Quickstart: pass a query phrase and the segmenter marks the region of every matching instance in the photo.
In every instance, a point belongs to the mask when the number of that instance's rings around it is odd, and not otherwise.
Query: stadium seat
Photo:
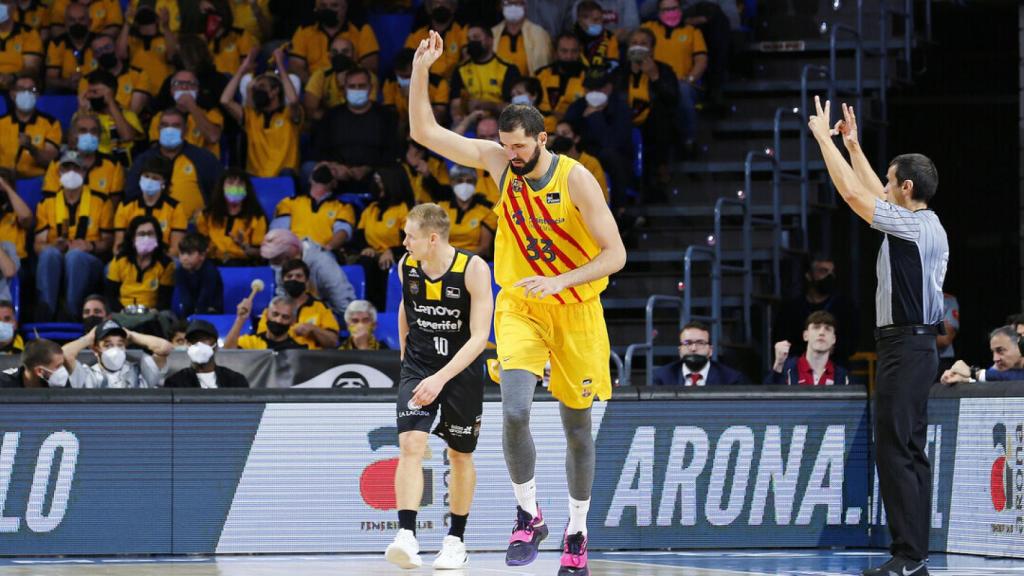
[[[257,316],[265,309],[274,295],[275,287],[275,277],[273,269],[267,265],[258,267],[220,267],[219,270],[223,285],[223,302],[226,310],[234,310],[239,302],[248,296],[251,291],[251,282],[255,279],[262,279],[264,283],[264,290],[257,294],[254,300],[251,315]]]
[[[83,326],[79,323],[50,322],[48,323],[31,323],[20,326],[25,340],[33,340],[37,338],[42,338],[60,342],[67,342],[81,337],[83,333]]]
[[[66,133],[68,132],[71,120],[77,110],[79,105],[77,96],[71,95],[42,95],[38,98],[37,109],[54,117],[61,124],[62,130]]]
[[[365,299],[366,286],[364,269],[361,265],[358,264],[354,265],[345,265],[340,267],[354,288],[357,299]]]
[[[211,315],[205,314],[196,314],[189,317],[189,321],[200,320],[204,320],[211,323],[217,329],[219,337],[219,341],[223,342],[234,323],[236,315],[232,314]],[[241,330],[240,335],[252,334],[252,322],[245,322]]]
[[[272,220],[278,202],[283,199],[294,196],[295,192],[294,181],[291,177],[272,177],[270,178],[252,178],[253,186],[258,200],[267,217],[268,221]]]
[[[368,22],[380,41],[378,74],[381,79],[389,78],[392,73],[394,60],[397,54],[404,46],[404,41],[412,31],[414,16],[412,12],[373,12],[368,14]]]
[[[385,343],[390,348],[394,350],[400,350],[398,326],[398,313],[378,313],[377,327],[375,333],[375,337],[380,341]]]
[[[402,289],[401,282],[398,275],[397,266],[392,266],[389,273],[387,285],[386,303],[385,312],[390,313],[397,313],[400,304],[402,299]]]
[[[42,190],[43,178],[41,177],[23,179],[17,180],[15,188],[19,195],[28,206],[28,207],[34,214],[37,206],[42,197]]]

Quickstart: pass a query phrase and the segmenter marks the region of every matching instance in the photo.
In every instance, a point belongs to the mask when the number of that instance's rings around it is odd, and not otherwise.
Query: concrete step
[[[668,194],[668,202],[674,205],[687,206],[713,206],[719,197],[736,198],[737,192],[744,189],[745,183],[741,180],[681,180]],[[800,200],[800,182],[790,180],[783,180],[780,184],[780,199],[783,204],[798,205]],[[770,180],[760,178],[752,182],[752,190],[746,191],[757,202],[770,202],[772,187]],[[661,214],[656,210],[651,210],[651,216],[657,217]],[[811,192],[817,186],[817,182],[810,182]],[[769,174],[758,174],[763,177]]]
[[[677,163],[672,167],[675,171],[687,174],[730,173],[742,175],[745,169],[743,158],[736,160],[723,160],[709,161],[699,160]],[[770,173],[773,165],[767,161],[757,161],[752,164],[752,171],[757,172],[765,172]],[[783,160],[781,165],[783,171],[799,171],[800,165],[798,160]],[[813,172],[820,172],[826,169],[822,159],[808,161],[808,168]]]
[[[636,235],[636,248],[642,250],[665,249],[683,249],[692,244],[700,245],[709,244],[714,235],[713,229],[693,229],[687,228],[656,228],[638,231]],[[734,228],[725,228],[715,240],[724,247],[740,249],[743,245],[742,230]],[[756,248],[769,248],[773,245],[774,241],[771,231],[766,229],[756,229],[751,232],[752,245]]]

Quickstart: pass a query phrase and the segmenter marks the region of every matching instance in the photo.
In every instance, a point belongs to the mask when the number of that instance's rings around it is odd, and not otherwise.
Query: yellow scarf
[[[55,213],[54,226],[60,236],[61,225],[65,226],[62,230],[66,230],[68,238],[73,238],[72,229],[78,222],[70,222],[70,213],[63,188],[62,187],[56,198],[54,206]],[[92,194],[88,186],[83,185],[80,199],[78,203],[77,221],[84,217],[88,218],[91,214]]]

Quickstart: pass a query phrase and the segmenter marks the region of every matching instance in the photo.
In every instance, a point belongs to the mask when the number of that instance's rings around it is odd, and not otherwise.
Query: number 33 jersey
[[[401,267],[404,310],[409,328],[403,368],[419,374],[420,378],[428,377],[445,366],[449,361],[469,339],[471,334],[470,324],[471,297],[466,286],[466,271],[472,255],[465,251],[456,249],[456,253],[448,270],[438,278],[429,278],[416,259],[406,257]]]
[[[513,286],[521,279],[532,276],[553,277],[586,264],[596,257],[600,250],[585,225],[581,214],[572,201],[569,191],[569,173],[579,163],[565,155],[552,155],[551,166],[539,182],[515,175],[507,168],[502,176],[500,201],[493,207],[499,220],[495,240],[495,278],[504,293],[524,299],[524,289]],[[605,277],[544,298],[542,302],[554,304],[574,304],[597,298],[607,285],[609,279]]]

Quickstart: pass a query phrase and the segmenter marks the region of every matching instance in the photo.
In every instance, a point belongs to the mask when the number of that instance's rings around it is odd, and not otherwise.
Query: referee
[[[819,98],[815,97],[816,115],[810,117],[809,126],[820,147],[830,176],[844,201],[873,228],[885,234],[876,262],[876,343],[878,358],[875,398],[875,434],[879,487],[891,535],[891,559],[881,566],[863,571],[864,576],[926,576],[931,506],[931,477],[926,445],[928,395],[937,370],[936,334],[942,330],[944,313],[942,288],[949,252],[946,233],[935,213],[927,207],[938,185],[938,174],[931,160],[920,154],[899,155],[891,161],[887,173],[888,183],[883,186],[859,146],[854,109],[843,105],[844,118],[830,130],[830,102],[822,109]],[[848,164],[830,136],[841,134],[852,161]]]

